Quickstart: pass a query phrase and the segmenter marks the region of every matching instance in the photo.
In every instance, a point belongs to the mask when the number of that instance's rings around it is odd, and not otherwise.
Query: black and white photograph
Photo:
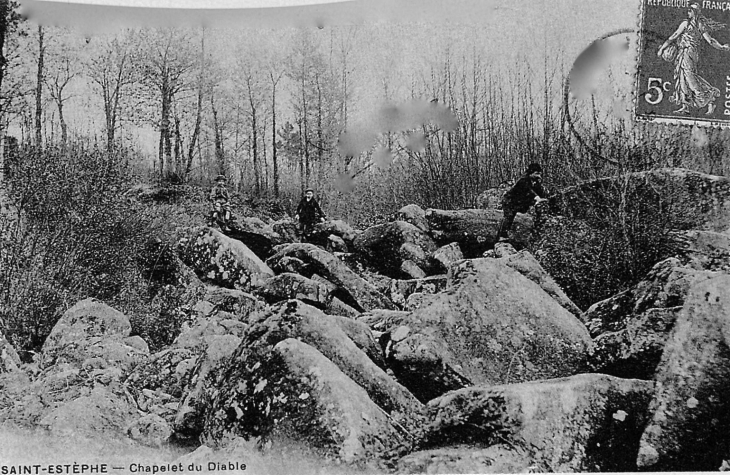
[[[730,471],[730,2],[701,0],[339,0],[0,0],[0,475],[111,475],[447,474]]]

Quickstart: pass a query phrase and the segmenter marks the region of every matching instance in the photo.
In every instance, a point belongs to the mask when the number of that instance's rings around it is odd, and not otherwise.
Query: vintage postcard
[[[674,0],[512,0],[277,0],[100,0],[68,1],[0,1],[0,475],[121,475],[662,472],[730,470],[730,332],[730,130],[730,2]]]

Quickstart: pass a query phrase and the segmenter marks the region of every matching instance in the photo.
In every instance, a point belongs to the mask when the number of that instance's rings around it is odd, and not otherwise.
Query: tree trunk
[[[35,99],[35,134],[36,144],[39,148],[42,144],[42,94],[44,71],[44,55],[45,51],[43,26],[38,26],[39,44],[39,52],[37,72],[37,79]]]
[[[202,32],[201,43],[200,67],[198,87],[197,108],[195,124],[188,151],[187,164],[185,170],[185,176],[187,177],[191,169],[193,161],[195,147],[199,136],[202,119],[202,109],[205,72],[205,28]]]
[[[170,115],[171,103],[169,79],[167,76],[163,76],[163,80],[161,90],[161,97],[162,101],[161,108],[160,139],[160,148],[159,152],[160,168],[160,177],[164,176],[165,166],[165,162],[170,163],[172,153],[171,151],[170,128]]]
[[[254,180],[255,180],[254,187],[256,195],[260,195],[260,185],[261,181],[260,172],[260,167],[258,153],[258,143],[257,116],[255,106],[254,108],[252,103],[252,149],[253,162]]]
[[[67,124],[65,121],[63,113],[63,103],[59,95],[59,99],[57,104],[59,115],[59,120],[61,129],[62,139],[62,146],[65,148],[67,144]]]
[[[215,158],[218,165],[219,174],[225,174],[225,167],[224,154],[222,134],[218,121],[217,110],[214,103],[213,97],[211,94],[211,106],[213,118],[214,131],[215,149]]]
[[[113,106],[112,103],[111,98],[108,98],[108,92],[106,87],[103,92],[104,96],[104,105],[105,111],[107,139],[107,149],[110,153],[114,147],[115,134],[116,112],[116,100]]]
[[[176,114],[174,119],[175,121],[175,143],[174,147],[175,165],[175,173],[178,177],[182,174],[183,170],[182,161],[182,139],[180,129],[180,118]]]
[[[273,172],[273,189],[275,198],[279,199],[279,176],[277,152],[276,135],[276,87],[278,80],[277,78],[276,82],[271,74],[272,82],[272,150]]]

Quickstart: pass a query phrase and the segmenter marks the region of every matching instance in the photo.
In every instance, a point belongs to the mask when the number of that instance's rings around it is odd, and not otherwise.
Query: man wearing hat
[[[226,187],[227,178],[223,175],[218,175],[215,181],[216,183],[210,193],[210,199],[214,207],[214,212],[223,213],[224,222],[223,229],[225,232],[231,229],[227,226],[230,221],[230,200],[229,193]]]
[[[545,200],[547,194],[542,185],[541,177],[542,169],[538,163],[532,163],[528,166],[524,175],[516,182],[514,186],[505,193],[502,199],[503,218],[499,230],[498,237],[501,241],[507,239],[517,213],[526,213],[531,206]]]
[[[306,237],[311,234],[314,226],[317,221],[324,222],[325,216],[316,200],[314,198],[314,193],[313,189],[309,188],[305,191],[305,195],[300,202],[296,211],[295,219],[299,221],[300,231],[303,237]]]

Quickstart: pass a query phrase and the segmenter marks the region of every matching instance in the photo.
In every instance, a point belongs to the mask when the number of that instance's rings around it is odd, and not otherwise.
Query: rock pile
[[[151,355],[146,341],[132,334],[128,317],[101,302],[87,298],[68,309],[54,327],[35,364],[22,363],[8,341],[0,335],[0,426],[39,427],[61,437],[112,437],[156,448],[175,443],[201,447],[179,460],[201,460],[216,455],[300,447],[331,463],[379,471],[479,473],[546,471],[716,470],[730,457],[727,431],[730,327],[730,235],[707,229],[684,230],[677,256],[658,263],[639,284],[581,312],[529,252],[495,242],[500,210],[425,210],[411,204],[398,212],[397,219],[359,232],[336,220],[319,226],[319,245],[297,242],[290,222],[265,223],[247,219],[235,239],[205,227],[184,230],[176,250],[181,262],[172,266],[198,291],[187,320],[173,344]],[[696,183],[712,184],[697,196],[719,213],[726,209],[723,193],[712,200],[712,190],[725,190],[723,181],[687,174],[680,189],[691,194]],[[531,229],[530,216],[517,216],[517,240]],[[665,181],[679,180],[677,171],[667,171]]]

